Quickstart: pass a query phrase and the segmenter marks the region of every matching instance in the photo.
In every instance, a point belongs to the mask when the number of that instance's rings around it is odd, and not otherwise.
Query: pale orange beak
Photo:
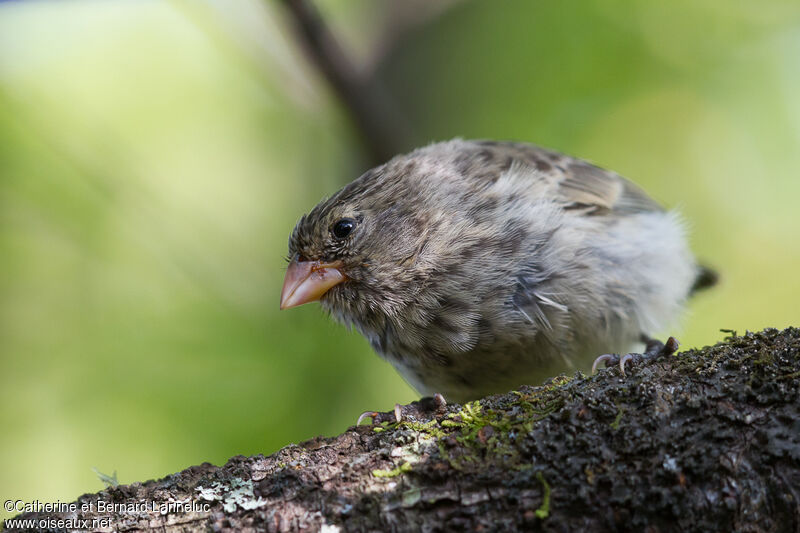
[[[346,279],[340,270],[341,264],[337,262],[333,263],[322,263],[318,261],[299,261],[295,259],[289,265],[285,277],[281,295],[280,310],[287,309],[318,300],[331,288]]]

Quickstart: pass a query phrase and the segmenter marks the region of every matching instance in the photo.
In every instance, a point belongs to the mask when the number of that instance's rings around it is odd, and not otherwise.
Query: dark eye
[[[344,218],[339,220],[333,225],[332,232],[335,238],[339,239],[343,239],[347,237],[352,231],[355,227],[356,222],[352,219],[348,218]]]

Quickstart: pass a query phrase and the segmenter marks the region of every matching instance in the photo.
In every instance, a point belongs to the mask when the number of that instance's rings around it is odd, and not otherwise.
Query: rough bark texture
[[[222,467],[202,464],[157,481],[115,487],[78,498],[78,511],[71,513],[31,513],[20,518],[93,518],[99,514],[79,510],[81,505],[115,502],[138,508],[112,513],[109,530],[214,531],[226,530],[429,531],[462,530],[487,531],[529,529],[548,531],[799,531],[800,523],[800,328],[733,336],[715,346],[631,366],[624,377],[616,367],[591,376],[558,377],[541,387],[529,387],[462,406],[452,405],[433,416],[419,403],[404,408],[405,421],[352,428],[337,437],[317,439],[286,447],[271,456],[235,457]],[[153,503],[182,502],[198,509],[190,512],[153,513]]]

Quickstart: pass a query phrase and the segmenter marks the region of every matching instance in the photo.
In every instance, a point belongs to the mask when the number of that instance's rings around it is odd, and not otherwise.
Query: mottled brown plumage
[[[510,389],[577,366],[584,368],[600,353],[628,351],[645,334],[651,334],[669,325],[677,317],[700,271],[688,249],[681,224],[628,179],[580,160],[525,143],[456,140],[425,147],[371,169],[300,219],[289,241],[290,266],[281,301],[284,308],[316,299],[339,321],[353,326],[422,394],[442,393],[448,399],[460,401]]]

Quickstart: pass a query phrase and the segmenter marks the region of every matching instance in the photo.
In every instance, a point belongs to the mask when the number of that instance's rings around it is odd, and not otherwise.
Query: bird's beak
[[[346,279],[340,270],[341,266],[340,262],[328,263],[323,263],[319,261],[299,261],[295,258],[289,265],[285,277],[281,295],[280,310],[294,307],[317,300],[331,288]]]

